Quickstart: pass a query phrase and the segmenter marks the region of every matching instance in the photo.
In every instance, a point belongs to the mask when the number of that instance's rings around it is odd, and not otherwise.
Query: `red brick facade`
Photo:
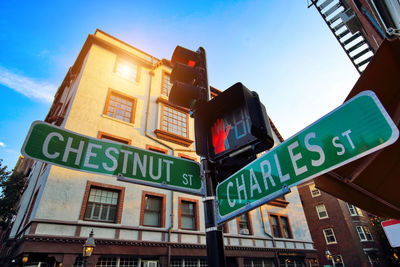
[[[364,211],[362,216],[351,216],[347,203],[336,198],[322,191],[320,195],[312,197],[309,186],[309,182],[298,187],[299,192],[310,231],[315,247],[318,251],[318,259],[320,267],[331,263],[326,259],[325,252],[328,248],[332,255],[341,255],[345,266],[363,267],[362,266],[368,267],[372,266],[370,261],[374,261],[382,255],[371,225],[370,226],[368,214]],[[373,236],[373,241],[361,241],[355,226],[367,226]],[[337,243],[327,244],[323,231],[322,230],[332,228]],[[322,204],[325,206],[328,217],[320,220],[315,206]],[[372,265],[375,266],[385,266],[383,265]]]

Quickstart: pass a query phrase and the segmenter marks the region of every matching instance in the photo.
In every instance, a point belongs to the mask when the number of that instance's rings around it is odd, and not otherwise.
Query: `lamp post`
[[[331,253],[328,249],[326,249],[325,254],[326,257],[329,262],[329,260],[332,261],[333,267],[335,267],[335,263],[333,257]]]
[[[87,259],[87,258],[91,256],[95,246],[95,240],[93,236],[93,229],[92,229],[89,235],[89,236],[85,242],[85,243],[83,246],[83,267],[86,267]]]

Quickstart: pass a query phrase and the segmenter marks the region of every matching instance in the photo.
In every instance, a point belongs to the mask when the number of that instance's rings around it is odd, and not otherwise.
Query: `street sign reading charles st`
[[[225,180],[217,186],[218,212],[217,221],[221,223],[257,207],[282,194],[290,188],[341,166],[387,146],[395,142],[399,135],[399,131],[375,95],[372,91],[364,91],[337,108],[317,121],[246,166]]]
[[[200,166],[197,162],[185,159],[162,154],[130,146],[120,143],[93,138],[86,136],[40,121],[34,121],[31,127],[21,150],[22,155],[52,164],[68,168],[92,173],[116,176],[120,180],[152,186],[201,195],[202,193],[202,182],[200,176]]]

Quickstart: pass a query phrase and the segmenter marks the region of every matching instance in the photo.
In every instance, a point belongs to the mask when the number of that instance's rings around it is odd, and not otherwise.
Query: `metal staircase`
[[[361,74],[373,56],[374,55],[374,51],[368,42],[361,30],[361,25],[357,18],[352,10],[348,8],[347,4],[341,0],[311,0],[312,3],[308,6],[310,7],[314,5],[323,18],[338,41],[359,73]]]

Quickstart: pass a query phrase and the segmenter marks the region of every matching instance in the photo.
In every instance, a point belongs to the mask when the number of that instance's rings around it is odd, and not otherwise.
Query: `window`
[[[279,266],[284,267],[305,267],[305,264],[303,259],[301,259],[294,257],[290,257],[291,256],[287,257],[279,257]],[[273,266],[275,265],[271,265],[269,266]]]
[[[348,208],[351,216],[363,216],[361,209],[360,209],[357,207],[351,204],[347,203]]]
[[[260,259],[254,258],[244,258],[244,267],[274,267],[275,265],[273,260],[271,259],[264,259],[258,258]],[[281,266],[286,266],[284,265],[283,265]],[[301,266],[300,264],[299,266]]]
[[[312,197],[320,196],[321,195],[320,190],[316,188],[314,183],[310,185],[309,186],[311,193]]]
[[[171,259],[170,266],[173,267],[206,267],[208,266],[207,261],[206,259],[186,258],[183,258],[185,259]]]
[[[117,74],[126,79],[133,81],[139,81],[138,70],[138,66],[135,64],[129,61],[124,59],[118,58],[116,63],[115,72]]]
[[[98,139],[100,139],[112,141],[121,143],[129,145],[131,144],[131,140],[126,138],[119,137],[114,135],[99,131],[98,134]]]
[[[329,218],[328,217],[328,215],[324,204],[319,204],[321,205],[317,205],[316,208],[319,219]]]
[[[165,227],[165,195],[149,192],[143,192],[142,199],[142,205],[140,221],[140,225],[146,226],[157,227]]]
[[[341,256],[342,255],[332,255],[333,259],[334,263],[335,261],[335,265],[336,267],[340,267],[344,266],[343,260]]]
[[[88,181],[86,186],[83,203],[81,210],[79,220],[86,220],[106,222],[120,223],[121,221],[125,188],[117,186]]]
[[[246,235],[250,235],[254,234],[252,232],[251,221],[249,213],[245,213],[238,217],[237,216],[237,220],[238,230],[239,234]]]
[[[110,222],[115,222],[117,217],[117,213],[119,193],[118,192],[100,188],[92,187],[90,190],[89,197],[84,217],[85,220],[92,220]]]
[[[134,123],[136,107],[136,102],[137,102],[136,98],[129,96],[111,89],[110,88],[107,98],[104,111],[104,114],[110,117],[130,123]]]
[[[373,239],[371,234],[367,226],[356,226],[357,232],[359,236],[361,241],[372,241]]]
[[[146,149],[151,151],[156,152],[163,154],[168,154],[168,150],[166,149],[161,148],[150,145],[146,145]]]
[[[170,75],[168,73],[164,72],[163,71],[162,80],[162,89],[161,94],[165,96],[169,96],[169,93],[172,87],[172,83],[170,81]]]
[[[120,257],[106,256],[102,256],[101,258],[100,256],[95,266],[98,267],[139,267],[139,260],[138,258],[128,257]]]
[[[336,243],[336,239],[332,228],[327,228],[329,229],[324,229],[323,231],[327,244],[329,244]]]
[[[179,213],[179,227],[180,229],[191,230],[199,230],[198,205],[198,201],[179,197],[179,202],[180,206]]]
[[[275,214],[270,214],[269,217],[270,217],[271,229],[274,237],[287,238],[293,238],[289,221],[288,217],[286,216]]]
[[[179,110],[167,105],[162,105],[162,116],[161,130],[170,133],[186,138],[188,138],[188,114]]]
[[[192,157],[185,154],[179,153],[178,152],[178,157],[194,161],[197,161],[195,157]]]

